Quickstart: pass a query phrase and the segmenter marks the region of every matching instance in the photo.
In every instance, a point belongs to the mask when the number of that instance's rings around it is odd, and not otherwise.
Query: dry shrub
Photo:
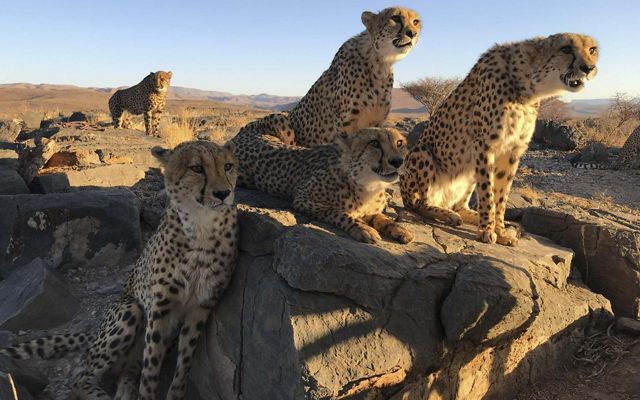
[[[538,118],[547,120],[562,121],[566,120],[568,117],[568,107],[566,103],[558,99],[557,97],[547,99],[543,100],[540,104],[538,115]]]
[[[402,84],[402,88],[414,98],[425,106],[431,115],[446,99],[461,81],[459,78],[433,78],[427,77],[418,80],[405,83]]]
[[[197,120],[194,114],[194,110],[187,108],[183,108],[177,112],[177,116],[173,116],[168,119],[163,119],[160,130],[167,146],[172,148],[183,142],[195,139],[195,133],[197,124]]]

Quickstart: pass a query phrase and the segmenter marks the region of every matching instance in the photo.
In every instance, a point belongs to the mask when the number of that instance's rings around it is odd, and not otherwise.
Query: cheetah
[[[628,137],[620,151],[618,159],[612,164],[607,161],[603,162],[586,162],[578,160],[572,162],[572,166],[576,167],[596,169],[612,169],[619,170],[640,169],[640,125],[634,129],[634,130],[629,137]]]
[[[400,180],[400,189],[405,206],[427,219],[434,219],[455,226],[465,222],[479,226],[478,237],[481,242],[515,246],[518,240],[508,234],[504,224],[505,206],[520,158],[532,137],[540,100],[567,92],[580,92],[585,86],[586,80],[592,80],[597,72],[598,47],[595,40],[588,36],[569,33],[561,33],[549,36],[495,46],[483,54],[467,76],[438,109],[405,160],[405,171]],[[469,208],[469,200],[474,190],[477,195],[477,211]]]
[[[395,129],[367,128],[352,134],[341,132],[332,144],[310,148],[284,143],[278,136],[278,132],[290,132],[287,117],[280,114],[272,114],[243,128],[234,141],[239,164],[253,177],[252,186],[269,194],[292,201],[293,208],[314,218],[332,225],[346,232],[355,240],[366,243],[373,243],[381,240],[380,233],[401,243],[409,243],[413,238],[412,233],[382,213],[386,206],[385,189],[397,181],[406,151],[406,138]],[[266,135],[262,132],[273,132],[275,135]]]
[[[74,394],[81,399],[111,399],[99,385],[100,378],[109,370],[119,375],[116,399],[157,399],[160,368],[172,338],[178,336],[178,357],[174,375],[167,395],[167,399],[184,399],[186,376],[191,366],[197,341],[208,317],[228,285],[235,267],[238,238],[237,211],[234,201],[237,162],[230,146],[222,147],[207,141],[184,142],[172,150],[156,147],[151,151],[163,166],[169,202],[160,225],[132,270],[121,297],[109,310],[100,327],[97,335],[77,334],[50,337],[8,348],[1,352],[16,358],[27,358],[33,354],[47,359],[88,345],[82,369],[73,385]]]
[[[144,114],[144,118],[146,135],[153,136],[158,136],[159,115],[164,112],[167,93],[172,75],[172,72],[157,71],[156,73],[152,72],[136,85],[126,89],[117,90],[111,97],[108,104],[113,121],[113,125],[115,129],[123,127],[123,115],[124,111],[137,115]]]
[[[376,13],[366,11],[362,13],[361,19],[366,29],[362,32],[344,43],[337,52],[330,66],[313,85],[307,93],[289,113],[290,125],[295,133],[295,143],[300,146],[310,147],[328,144],[332,142],[337,131],[352,133],[367,127],[382,125],[390,111],[393,82],[393,64],[403,58],[416,46],[422,25],[418,13],[407,8],[391,7]]]

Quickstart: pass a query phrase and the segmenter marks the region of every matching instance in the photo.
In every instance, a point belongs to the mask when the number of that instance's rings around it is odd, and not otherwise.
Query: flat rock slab
[[[72,296],[64,282],[40,259],[35,259],[30,263],[17,269],[5,280],[0,283],[0,296],[3,300],[0,306],[0,329],[14,331],[32,329],[48,329],[59,325],[70,320],[76,313],[79,307],[78,301]]]
[[[547,237],[559,244],[571,248],[575,253],[575,264],[583,279],[592,290],[602,294],[610,300],[615,314],[620,316],[640,319],[640,219],[631,215],[602,210],[584,210],[576,207],[556,205],[553,210],[539,207],[527,208],[522,218],[522,224],[527,231]]]
[[[228,291],[212,318],[192,373],[191,399],[235,399],[240,392],[244,398],[312,399],[387,398],[405,388],[408,398],[424,399],[428,372],[440,371],[429,379],[455,398],[477,398],[496,393],[511,395],[524,380],[534,380],[553,362],[572,353],[571,336],[585,327],[596,309],[609,313],[609,303],[577,282],[568,280],[573,252],[546,239],[531,236],[521,239],[518,249],[476,242],[474,228],[466,226],[459,229],[408,222],[403,222],[417,237],[408,246],[386,241],[372,246],[356,242],[346,235],[281,207],[267,196],[240,190],[241,252],[237,272]],[[474,375],[491,354],[508,359],[498,366],[493,362],[493,373]],[[452,364],[467,372],[458,379],[448,367]],[[541,345],[553,337],[555,346],[547,348]],[[276,239],[271,249],[263,242]]]
[[[141,244],[139,209],[136,197],[127,189],[113,189],[109,190],[91,190],[59,194],[0,196],[0,207],[3,211],[0,215],[0,276],[6,277],[15,269],[39,257],[45,260],[54,268],[64,265],[83,265],[89,267],[94,264],[113,265],[128,261],[137,254]]]

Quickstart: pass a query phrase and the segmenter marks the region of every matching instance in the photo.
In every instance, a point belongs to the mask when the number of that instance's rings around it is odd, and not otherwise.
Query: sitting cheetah
[[[404,204],[424,217],[438,220],[456,226],[464,222],[479,225],[479,239],[484,242],[515,246],[518,239],[509,236],[503,223],[506,203],[521,155],[526,149],[533,133],[539,102],[543,99],[566,92],[579,92],[585,87],[585,81],[595,77],[598,50],[595,40],[588,36],[565,33],[495,46],[483,55],[460,85],[454,90],[436,112],[405,160],[406,172],[401,178],[401,191]],[[468,202],[475,188],[478,199],[478,212],[469,209]]]
[[[393,85],[393,64],[406,56],[416,46],[421,28],[420,17],[416,12],[405,8],[393,7],[382,10],[378,14],[367,11],[363,12],[361,18],[366,30],[345,42],[337,52],[330,66],[321,76],[289,114],[291,127],[295,133],[295,143],[300,146],[311,147],[331,143],[337,131],[352,133],[366,127],[381,126],[391,109],[391,93]]]
[[[309,148],[286,144],[275,135],[279,132],[289,130],[287,118],[280,114],[274,114],[245,126],[234,140],[239,163],[252,177],[252,186],[273,195],[291,200],[295,209],[346,231],[356,240],[367,243],[371,243],[381,240],[379,232],[402,243],[409,243],[413,238],[413,234],[382,213],[386,205],[385,189],[397,181],[406,151],[406,138],[395,129],[367,128],[353,134],[341,133],[335,137],[335,144]],[[261,132],[273,132],[274,136],[266,135]]]
[[[610,168],[618,170],[633,169],[640,169],[640,125],[634,129],[634,130],[629,137],[628,137],[620,151],[619,157],[614,164],[607,162],[585,162],[581,160],[572,161],[572,166],[577,167],[599,169],[608,169]]]
[[[166,97],[172,75],[172,72],[157,71],[156,73],[152,72],[136,85],[126,89],[117,90],[109,100],[109,107],[113,122],[114,128],[121,128],[123,124],[123,112],[127,111],[132,114],[144,114],[145,128],[146,134],[150,136],[158,136],[159,115],[164,112]]]
[[[97,337],[81,334],[50,337],[8,348],[1,352],[17,358],[26,358],[32,355],[48,358],[89,345],[82,370],[74,384],[74,394],[83,399],[111,399],[99,386],[99,380],[107,370],[115,371],[119,377],[116,398],[136,399],[158,399],[158,378],[162,362],[173,335],[179,331],[178,360],[167,398],[181,400],[184,396],[186,377],[190,367],[198,338],[212,309],[225,291],[234,270],[238,239],[237,210],[233,204],[236,175],[236,160],[231,150],[206,141],[195,141],[182,143],[173,150],[167,150],[157,147],[152,150],[165,169],[165,182],[169,203],[158,230],[150,239],[141,257],[134,267],[119,301],[111,307],[100,327]]]

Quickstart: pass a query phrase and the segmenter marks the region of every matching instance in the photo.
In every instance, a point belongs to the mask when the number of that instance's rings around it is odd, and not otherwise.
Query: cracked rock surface
[[[387,241],[374,245],[360,244],[339,232],[288,210],[285,204],[256,192],[240,190],[237,196],[241,210],[241,255],[234,281],[207,328],[191,376],[191,399],[391,399],[498,398],[515,394],[521,386],[533,382],[550,366],[571,356],[573,339],[593,318],[610,312],[608,300],[590,291],[570,274],[573,252],[546,239],[525,235],[516,249],[478,243],[472,227],[453,228],[414,221],[403,221],[417,236],[408,246]]]

